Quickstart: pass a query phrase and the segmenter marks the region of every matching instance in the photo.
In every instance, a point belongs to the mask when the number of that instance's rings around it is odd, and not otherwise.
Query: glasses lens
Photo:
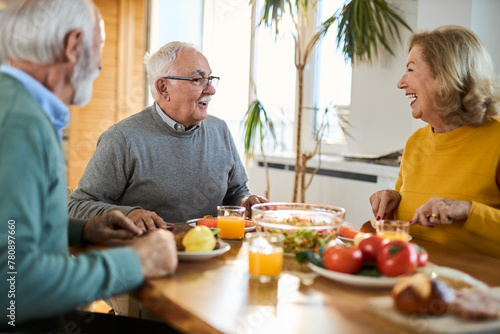
[[[219,78],[215,77],[210,77],[210,82],[214,88],[216,88],[218,84],[219,80]]]

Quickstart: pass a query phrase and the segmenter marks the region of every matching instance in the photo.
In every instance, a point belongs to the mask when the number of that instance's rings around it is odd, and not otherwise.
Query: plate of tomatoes
[[[295,256],[299,262],[309,262],[310,269],[321,276],[350,285],[369,287],[382,287],[387,288],[392,287],[401,276],[413,274],[426,266],[428,257],[427,252],[420,247],[413,243],[399,240],[390,241],[371,234],[358,242],[360,244],[336,244],[328,247],[317,256],[311,253],[305,253]]]
[[[309,268],[314,272],[326,278],[346,284],[354,286],[364,287],[379,288],[391,288],[398,281],[399,277],[392,278],[383,276],[377,277],[366,276],[360,275],[347,274],[339,272],[332,271],[313,264],[314,263],[308,263]]]

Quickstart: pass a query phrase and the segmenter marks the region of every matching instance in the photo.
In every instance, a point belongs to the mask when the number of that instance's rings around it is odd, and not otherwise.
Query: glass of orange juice
[[[281,273],[283,265],[283,244],[284,234],[265,232],[257,232],[255,233],[246,233],[246,241],[248,242],[249,258],[249,272],[250,278],[263,282],[268,282],[277,279]]]
[[[218,233],[219,237],[226,239],[243,239],[244,235],[245,221],[245,207],[241,206],[218,206],[217,209],[218,213],[217,220],[217,227],[221,231]]]
[[[383,238],[391,240],[399,240],[407,242],[409,241],[409,227],[410,225],[408,221],[394,220],[390,220],[384,219],[386,220],[380,220],[376,221],[376,231],[377,235]]]

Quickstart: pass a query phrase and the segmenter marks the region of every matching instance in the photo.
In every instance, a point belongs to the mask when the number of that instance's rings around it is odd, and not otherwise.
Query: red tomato
[[[413,273],[417,267],[418,261],[416,248],[414,244],[413,244],[397,240],[399,241],[391,241],[383,245],[382,246],[379,251],[377,261],[377,267],[382,274],[390,277],[394,277],[402,275],[408,275]]]
[[[417,252],[417,266],[419,267],[425,267],[428,261],[428,254],[426,250],[416,244],[412,243],[415,247]]]
[[[378,251],[382,245],[388,242],[388,240],[379,237],[374,235],[368,237],[361,240],[358,246],[362,253],[363,257],[363,262],[371,262],[376,263],[377,259]]]
[[[350,274],[355,274],[361,269],[362,263],[362,253],[360,249],[354,246],[342,246],[338,245],[336,246],[332,246],[326,249],[323,255],[323,260],[326,268],[332,271],[340,272]]]

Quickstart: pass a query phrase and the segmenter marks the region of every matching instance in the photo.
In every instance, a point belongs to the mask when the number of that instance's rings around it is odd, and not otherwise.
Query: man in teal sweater
[[[90,99],[93,81],[101,68],[101,49],[103,41],[103,22],[95,5],[89,0],[18,0],[11,1],[0,22],[0,56],[5,64],[0,67],[0,186],[2,193],[0,204],[0,250],[1,332],[43,332],[64,330],[69,324],[62,316],[79,305],[129,291],[139,286],[145,278],[164,276],[173,273],[178,265],[173,235],[164,229],[132,242],[131,246],[105,251],[96,251],[76,257],[69,256],[68,244],[103,242],[111,238],[130,239],[143,232],[117,210],[88,221],[72,220],[68,223],[65,163],[61,148],[61,129],[69,123],[68,104],[84,105]],[[90,327],[80,327],[80,332],[88,332]],[[96,319],[90,319],[82,324],[87,326]]]

